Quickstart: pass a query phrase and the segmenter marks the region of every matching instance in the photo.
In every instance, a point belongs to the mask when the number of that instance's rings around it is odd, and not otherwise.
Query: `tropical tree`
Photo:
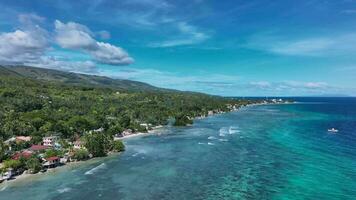
[[[106,156],[109,150],[110,151],[112,148],[112,138],[102,132],[91,132],[93,133],[89,133],[84,136],[85,144],[85,146],[86,148],[93,157],[99,157]]]
[[[1,162],[5,155],[6,151],[6,146],[2,139],[0,139],[0,162]]]
[[[72,155],[73,159],[80,161],[81,160],[85,160],[89,158],[89,152],[85,149],[76,149],[78,150],[74,150],[73,157]]]
[[[12,168],[13,170],[17,170],[24,167],[24,163],[19,160],[15,160],[9,159],[11,160],[5,160],[3,163],[4,168],[7,169]]]
[[[31,173],[35,173],[39,172],[42,168],[42,166],[40,160],[36,157],[34,156],[30,158],[26,161],[26,167],[30,172]]]
[[[118,152],[125,151],[125,147],[124,143],[120,140],[115,140],[117,141],[113,141],[113,150]]]

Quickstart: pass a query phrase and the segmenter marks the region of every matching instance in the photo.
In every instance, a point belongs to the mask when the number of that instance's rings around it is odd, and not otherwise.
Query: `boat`
[[[329,129],[328,128],[328,132],[337,133],[339,131],[337,129],[333,128]]]

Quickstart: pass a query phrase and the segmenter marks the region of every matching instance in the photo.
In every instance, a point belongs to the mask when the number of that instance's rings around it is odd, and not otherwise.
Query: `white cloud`
[[[63,48],[66,48],[78,50],[84,50],[82,49],[88,50],[97,48],[96,47],[96,42],[91,36],[91,31],[86,27],[80,24],[72,22],[68,22],[66,25],[58,20],[56,20],[55,23],[55,27],[56,35],[55,39],[58,44]]]
[[[17,30],[10,32],[0,33],[0,64],[17,65],[25,65],[58,69],[68,71],[91,73],[96,72],[96,63],[89,60],[72,60],[68,58],[49,56],[53,50],[51,44],[58,44],[63,48],[77,50],[88,54],[98,63],[103,63],[113,65],[124,65],[132,63],[133,59],[121,48],[107,43],[96,41],[93,37],[94,34],[86,26],[72,22],[66,24],[59,21],[55,21],[55,37],[50,37],[51,34],[46,30],[40,27],[37,23],[41,23],[46,19],[34,14],[21,14],[17,17],[21,25]],[[108,38],[108,32],[102,32],[103,37]]]
[[[271,87],[271,83],[266,81],[259,81],[255,82],[251,82],[249,83],[252,87],[253,86],[260,88],[267,88]]]
[[[74,22],[63,23],[56,19],[55,24],[56,38],[56,42],[63,48],[65,48],[83,51],[91,55],[94,59],[96,61],[100,63],[114,65],[126,65],[130,64],[134,62],[133,58],[130,57],[126,51],[119,47],[106,43],[97,41],[92,37],[93,33],[85,26]]]
[[[270,34],[265,34],[252,36],[244,47],[270,52],[276,54],[292,56],[323,56],[336,55],[355,54],[356,50],[356,46],[354,45],[356,42],[356,33],[348,33],[346,34],[341,34],[334,36],[330,36],[308,37],[292,39],[281,36]]]
[[[0,33],[0,63],[5,64],[21,64],[25,62],[35,61],[41,56],[43,55],[45,51],[49,48],[49,37],[47,31],[42,28],[35,23],[39,22],[43,22],[45,19],[34,14],[22,14],[17,17],[20,23],[20,27],[14,31],[10,32]]]
[[[292,92],[296,92],[304,94],[313,93],[323,93],[337,88],[333,87],[324,82],[311,82],[291,81],[273,82],[263,81],[259,81],[255,82],[251,82],[248,84],[248,88],[256,89],[270,93],[273,92],[277,94],[283,92],[287,94]]]
[[[39,28],[31,30],[17,30],[13,32],[3,33],[0,36],[0,62],[8,64],[20,64],[26,62],[37,60],[45,51],[49,46],[47,38],[44,30]]]
[[[31,13],[29,14],[19,14],[18,17],[19,22],[23,25],[35,25],[37,23],[41,23],[45,21],[45,18],[37,15],[38,14]]]
[[[91,61],[87,60],[88,61],[68,61],[59,59],[55,57],[47,56],[43,56],[34,62],[23,63],[26,65],[37,67],[46,68],[50,68],[58,70],[59,70],[82,73],[90,73],[88,74],[98,73],[98,71],[95,63]]]
[[[198,31],[196,27],[188,24],[185,22],[184,22],[177,23],[177,29],[180,33],[181,34],[172,39],[160,42],[154,43],[149,46],[154,47],[170,47],[177,46],[190,45],[200,43],[206,40],[210,37],[209,35],[201,31]]]
[[[111,37],[111,36],[110,32],[103,30],[101,31],[100,31],[96,33],[101,39],[106,40],[110,39]]]
[[[318,55],[322,52],[327,50],[332,49],[335,44],[335,41],[328,38],[316,38],[314,39],[307,39],[298,41],[286,42],[281,42],[281,43],[271,47],[270,51],[278,54],[293,55]]]

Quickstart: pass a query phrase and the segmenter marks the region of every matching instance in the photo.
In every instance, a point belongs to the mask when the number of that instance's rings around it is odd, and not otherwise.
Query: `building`
[[[16,138],[16,142],[30,142],[32,138],[33,137],[27,136],[17,136]]]
[[[60,163],[60,158],[56,156],[54,156],[52,157],[46,158],[44,164],[43,162],[43,167],[48,168],[53,168],[57,167]]]
[[[44,146],[55,147],[57,140],[58,142],[58,137],[56,136],[52,136],[48,137],[44,137],[43,140],[43,144]]]
[[[128,129],[124,130],[121,134],[122,136],[126,136],[134,134],[132,133],[134,132],[130,129]]]
[[[40,151],[44,151],[50,148],[49,146],[39,145],[33,145],[28,149],[31,151],[36,152]]]
[[[19,152],[15,153],[12,157],[13,160],[19,160],[21,158],[25,158],[27,159],[31,157],[32,156],[32,152],[28,151],[22,151],[24,152]]]
[[[73,144],[73,148],[76,149],[84,149],[85,147],[84,146],[84,142],[79,140],[75,141]]]

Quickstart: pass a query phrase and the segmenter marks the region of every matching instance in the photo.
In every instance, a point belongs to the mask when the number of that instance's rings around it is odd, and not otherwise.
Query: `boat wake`
[[[100,164],[99,166],[95,167],[90,170],[86,172],[85,171],[85,175],[91,175],[102,169],[105,169],[106,168],[106,164],[104,163]]]

